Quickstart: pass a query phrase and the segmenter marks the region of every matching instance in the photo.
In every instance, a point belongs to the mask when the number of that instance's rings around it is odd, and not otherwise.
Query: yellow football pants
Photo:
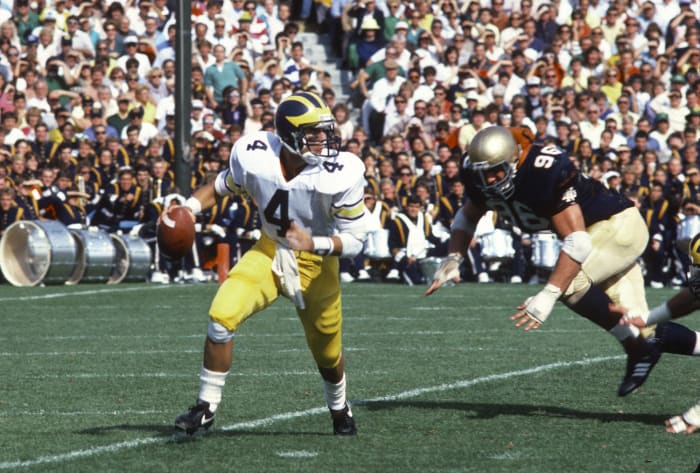
[[[341,335],[342,320],[338,260],[336,256],[324,257],[308,252],[295,252],[300,274],[302,291],[306,309],[296,309],[303,326],[308,346],[318,366],[325,368],[333,368],[339,363],[341,354]],[[211,319],[232,331],[236,330],[246,319],[272,304],[280,295],[279,281],[271,269],[276,247],[275,241],[264,236],[245,254],[229,273],[227,279],[219,288],[212,302],[209,313]]]

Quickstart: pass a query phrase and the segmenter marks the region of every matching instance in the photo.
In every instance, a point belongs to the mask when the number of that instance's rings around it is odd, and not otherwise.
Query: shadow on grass
[[[333,435],[332,431],[327,432],[299,431],[290,430],[286,431],[244,430],[233,429],[229,430],[217,430],[215,427],[208,431],[198,432],[194,435],[188,435],[182,432],[178,432],[171,425],[125,424],[95,427],[79,431],[79,433],[84,435],[99,436],[106,435],[121,431],[125,432],[132,431],[142,432],[145,434],[150,434],[154,437],[170,438],[174,441],[179,442],[185,442],[192,441],[204,436],[210,437],[223,436],[265,436],[269,437],[286,436],[291,436],[324,437]]]
[[[481,419],[489,419],[502,416],[551,417],[596,420],[603,423],[620,422],[632,422],[657,426],[663,423],[669,415],[657,414],[600,412],[583,411],[559,406],[527,405],[496,403],[441,402],[429,401],[408,401],[354,401],[353,406],[363,407],[370,411],[377,410],[388,410],[407,407],[412,408],[434,410],[438,409],[463,411],[467,417]]]

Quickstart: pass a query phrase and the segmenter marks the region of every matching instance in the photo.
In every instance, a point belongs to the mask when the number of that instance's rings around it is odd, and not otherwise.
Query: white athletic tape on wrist
[[[333,252],[334,248],[334,243],[332,237],[314,236],[316,237],[312,237],[313,247],[313,253],[323,256],[329,255]]]
[[[683,418],[686,423],[693,426],[700,427],[700,404],[696,404],[696,405],[690,408],[687,412],[683,414]]]
[[[585,231],[576,231],[571,233],[564,238],[561,250],[563,251],[578,263],[582,263],[588,256],[592,250],[592,244],[590,235]]]
[[[551,284],[547,284],[543,289],[534,296],[527,300],[525,310],[528,316],[541,324],[545,322],[551,313],[554,305],[561,295],[562,293],[561,289]]]
[[[190,197],[185,201],[184,206],[185,206],[191,209],[194,215],[196,215],[200,213],[202,209],[202,207],[201,203],[197,198],[193,197]]]
[[[460,276],[459,268],[464,259],[462,255],[458,253],[450,253],[441,263],[441,264],[434,274],[433,281],[438,281],[442,283]]]

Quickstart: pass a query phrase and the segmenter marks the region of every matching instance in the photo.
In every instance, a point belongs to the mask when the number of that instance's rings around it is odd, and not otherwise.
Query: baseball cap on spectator
[[[202,100],[196,99],[192,101],[192,108],[195,109],[202,109],[204,108]]]
[[[68,46],[72,45],[72,40],[71,36],[65,35],[61,37],[61,45],[64,46]]]
[[[396,23],[395,30],[406,29],[406,30],[408,29],[408,25],[406,21],[401,20]]]
[[[657,114],[655,119],[655,123],[665,122],[669,122],[669,118],[668,114],[664,113],[660,113],[658,114]]]
[[[26,39],[27,45],[33,45],[38,44],[39,40],[39,39],[36,35],[32,34],[29,34]]]
[[[251,22],[252,20],[252,18],[249,12],[247,11],[243,11],[245,12],[242,12],[238,19],[239,23],[242,22]]]
[[[93,108],[93,109],[90,114],[90,118],[101,118],[102,116],[102,109],[100,108]]]
[[[492,91],[492,95],[495,97],[502,97],[505,95],[506,89],[503,85],[499,83],[494,86]]]
[[[138,40],[137,36],[133,35],[130,35],[125,38],[124,43],[125,45],[130,44],[138,44]]]
[[[643,10],[645,9],[652,8],[652,10],[655,6],[654,4],[651,0],[647,0],[642,4],[642,8]]]
[[[691,5],[691,4],[690,0],[680,0],[679,2],[679,6],[687,6]]]
[[[388,59],[384,61],[384,65],[385,69],[398,69],[398,64],[396,60],[392,59]]]
[[[470,90],[466,95],[466,99],[467,101],[472,100],[478,101],[479,99],[479,95],[476,91]]]
[[[612,170],[607,172],[606,172],[603,177],[606,182],[610,180],[612,178],[619,178],[620,176],[619,172]]]
[[[43,19],[44,23],[48,21],[56,21],[58,16],[55,10],[51,9],[48,9],[44,15]]]
[[[141,118],[144,116],[144,112],[143,108],[139,107],[135,107],[129,111],[129,118]]]
[[[618,153],[625,152],[630,152],[631,150],[631,148],[627,145],[621,145],[617,147],[617,149]]]
[[[691,118],[696,116],[700,117],[700,109],[691,109],[689,113],[686,115],[686,120],[690,120]]]
[[[210,142],[216,141],[215,140],[214,136],[210,133],[206,131],[202,131],[200,132],[199,132],[196,138],[199,139],[204,139]]]
[[[541,82],[540,78],[535,76],[531,77],[529,77],[526,82],[526,83],[528,87],[535,86],[540,86]]]
[[[671,77],[671,83],[682,84],[686,83],[685,82],[685,79],[683,75],[679,74],[676,74]]]
[[[657,47],[659,46],[659,42],[656,40],[649,40],[647,44],[649,45],[647,46],[651,48],[653,47]]]
[[[279,65],[278,64],[278,61],[275,59],[271,59],[264,64],[264,70],[266,70],[270,67]]]
[[[361,25],[361,30],[379,30],[380,28],[378,23],[375,18],[371,16],[366,16],[368,17],[365,17]]]

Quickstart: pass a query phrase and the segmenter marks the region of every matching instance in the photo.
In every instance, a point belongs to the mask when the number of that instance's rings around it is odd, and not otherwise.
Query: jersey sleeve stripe
[[[359,205],[364,202],[364,196],[357,201],[352,203],[340,205],[332,205],[333,209],[348,208],[353,208]]]
[[[240,191],[240,187],[235,183],[232,176],[230,172],[228,172],[226,177],[224,181],[224,183],[227,189],[232,193],[236,193]]]
[[[341,219],[349,221],[353,221],[361,219],[365,214],[363,210],[359,215],[350,216],[346,216],[337,214],[335,214],[335,217]]]

